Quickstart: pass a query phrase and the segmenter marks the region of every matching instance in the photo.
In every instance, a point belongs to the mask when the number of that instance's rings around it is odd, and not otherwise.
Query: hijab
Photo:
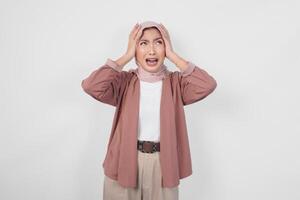
[[[148,82],[156,82],[162,80],[167,75],[168,71],[166,66],[162,63],[157,72],[150,72],[144,69],[140,63],[138,61],[136,57],[135,58],[135,62],[138,67],[135,70],[137,75],[140,80]],[[141,27],[138,33],[136,34],[140,35],[138,34],[143,31],[146,28],[151,27],[155,27],[160,31],[161,35],[163,34],[160,27],[159,28],[159,24],[153,21],[146,21],[142,23],[141,22]]]

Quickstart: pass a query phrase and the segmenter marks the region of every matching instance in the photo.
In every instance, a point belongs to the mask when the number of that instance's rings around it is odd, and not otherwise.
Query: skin
[[[136,58],[137,60],[146,71],[152,72],[156,72],[160,70],[160,69],[161,64],[163,64],[165,57],[165,45],[162,37],[158,29],[156,28],[148,28],[143,30],[143,33],[141,37],[138,41],[136,48]],[[155,66],[151,66],[147,65],[146,60],[146,58],[157,58],[158,60],[157,64]]]
[[[122,56],[115,61],[122,68],[133,58],[137,55],[137,60],[143,60],[143,62],[140,62],[143,68],[151,72],[158,70],[158,67],[150,67],[145,66],[145,57],[149,56],[150,57],[159,57],[159,63],[157,66],[164,61],[165,56],[173,63],[182,71],[186,70],[188,66],[188,62],[177,54],[173,49],[172,46],[169,33],[163,24],[159,24],[159,29],[162,34],[155,28],[146,29],[142,32],[139,33],[141,26],[137,23],[130,32],[127,50]],[[156,41],[153,40],[157,37],[155,36],[161,36],[165,44],[161,45]],[[142,46],[139,46],[140,39],[147,38],[148,40],[146,47],[145,49],[144,43]],[[162,48],[164,48],[165,53],[162,53]]]

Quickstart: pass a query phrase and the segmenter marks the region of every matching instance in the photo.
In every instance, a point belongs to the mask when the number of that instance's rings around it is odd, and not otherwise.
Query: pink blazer
[[[122,70],[112,59],[107,59],[106,63],[95,70],[86,78],[82,81],[81,86],[85,92],[95,99],[99,101],[116,107],[112,127],[104,161],[102,165],[104,170],[104,174],[117,181],[121,186],[133,188],[137,186],[137,138],[139,111],[140,83],[135,70],[132,69],[128,71]],[[205,71],[191,62],[189,62],[189,67],[183,71],[168,71],[168,75],[163,80],[160,115],[160,158],[162,177],[162,187],[174,187],[179,185],[180,179],[184,178],[192,174],[192,166],[190,150],[184,110],[184,106],[200,101],[206,97],[215,90],[217,84],[215,79]]]

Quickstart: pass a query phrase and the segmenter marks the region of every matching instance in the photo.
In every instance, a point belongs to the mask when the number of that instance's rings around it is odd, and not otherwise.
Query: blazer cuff
[[[119,72],[121,72],[123,67],[118,65],[116,62],[109,58],[108,58],[105,64],[105,65],[109,66],[115,70]]]
[[[183,77],[184,77],[192,73],[195,67],[195,64],[189,61],[188,62],[188,66],[185,70],[181,70],[180,72]]]

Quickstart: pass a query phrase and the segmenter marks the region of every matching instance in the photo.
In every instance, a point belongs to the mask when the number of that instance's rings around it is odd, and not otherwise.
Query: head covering
[[[138,63],[136,56],[135,58],[135,62],[137,65],[138,66],[136,70],[135,68],[135,71],[140,80],[148,82],[156,82],[161,80],[165,77],[168,72],[167,67],[166,67],[163,62],[159,68],[160,70],[156,72],[150,72],[144,69],[139,62]],[[141,22],[141,27],[138,33],[136,34],[138,35],[146,28],[152,27],[156,27],[160,32],[162,36],[162,34],[161,27],[160,29],[159,24],[153,21],[146,21],[142,23]]]

